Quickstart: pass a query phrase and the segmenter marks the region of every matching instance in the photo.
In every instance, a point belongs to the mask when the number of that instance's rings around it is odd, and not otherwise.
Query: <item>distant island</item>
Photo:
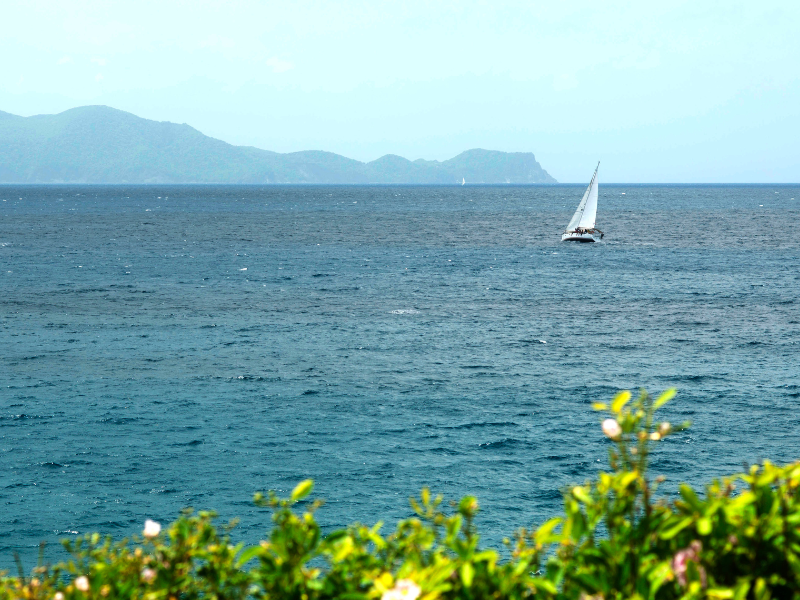
[[[207,136],[186,124],[153,121],[106,106],[86,106],[68,110],[58,114],[23,117],[0,111],[0,183],[76,183],[141,184],[192,183],[265,184],[297,183],[342,184],[459,184],[464,180],[469,183],[558,183],[539,164],[532,153],[510,153],[478,149],[468,150],[447,161],[410,160],[394,155],[386,155],[374,161],[365,163],[325,151],[306,151],[282,154],[252,147],[236,146]]]

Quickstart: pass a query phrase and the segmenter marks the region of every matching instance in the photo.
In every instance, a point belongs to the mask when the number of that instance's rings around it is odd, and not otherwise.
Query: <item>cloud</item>
[[[60,65],[71,63],[73,62],[73,59],[69,56],[63,56],[57,60],[57,64]]]
[[[274,73],[281,73],[285,72],[294,68],[294,64],[276,57],[272,57],[266,60],[266,64],[271,67]]]
[[[103,80],[103,75],[99,73],[95,75],[95,81],[99,82]]]
[[[108,60],[104,58],[93,58],[92,57],[91,62],[96,64],[102,67],[107,65],[108,64]]]

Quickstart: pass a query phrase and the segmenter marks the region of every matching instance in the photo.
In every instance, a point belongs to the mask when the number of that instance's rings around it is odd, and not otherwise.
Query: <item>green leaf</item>
[[[495,563],[498,559],[498,555],[496,551],[492,550],[485,550],[475,554],[473,557],[473,562],[484,562]]]
[[[702,517],[697,522],[697,530],[700,535],[710,535],[712,528],[712,524],[710,519],[706,517]]]
[[[424,487],[421,492],[421,496],[420,496],[423,505],[428,505],[430,502],[430,492],[429,488],[425,487]]]
[[[572,517],[572,525],[570,533],[573,540],[577,542],[581,539],[585,532],[587,528],[586,519],[583,513],[578,510]]]
[[[461,579],[465,586],[466,587],[471,587],[474,575],[474,569],[471,563],[467,562],[462,565],[460,569]]]
[[[735,600],[743,600],[746,598],[750,588],[750,583],[749,579],[741,579],[738,583],[735,589],[735,594],[734,596]]]
[[[240,568],[248,562],[257,556],[261,553],[263,549],[259,546],[254,546],[248,548],[237,557],[236,562],[236,566]]]
[[[670,388],[662,393],[659,397],[654,404],[654,410],[659,408],[671,400],[677,394],[677,390],[674,388]]]
[[[626,390],[621,392],[616,395],[613,401],[611,406],[611,410],[615,413],[619,413],[624,406],[631,398],[631,392]]]
[[[593,410],[598,411],[603,411],[608,409],[608,404],[596,402],[592,404],[592,406]]]
[[[553,518],[544,523],[536,530],[535,537],[538,543],[548,543],[551,537],[553,531],[557,526],[561,524],[562,520],[561,518]]]
[[[572,490],[573,496],[581,502],[585,504],[592,504],[592,498],[583,487],[579,486],[575,486]]]
[[[670,528],[660,533],[658,536],[665,540],[672,539],[685,528],[692,524],[694,518],[688,517],[682,520],[678,523]]]
[[[340,540],[348,535],[348,531],[345,529],[341,529],[330,533],[324,538],[328,542],[334,542]]]
[[[683,498],[694,510],[698,511],[702,511],[704,507],[702,503],[693,490],[689,486],[685,484],[681,484],[679,489],[679,493]]]
[[[296,486],[292,492],[291,496],[291,500],[294,502],[301,500],[307,496],[313,489],[314,483],[312,479],[308,479],[303,481]]]
[[[542,578],[534,578],[531,582],[535,588],[542,589],[552,595],[556,595],[558,592],[556,585],[552,582],[546,579]]]

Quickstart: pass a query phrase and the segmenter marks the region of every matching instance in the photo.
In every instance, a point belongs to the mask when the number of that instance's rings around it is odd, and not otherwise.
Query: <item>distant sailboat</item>
[[[598,237],[602,240],[604,233],[595,227],[598,196],[598,183],[597,174],[599,167],[599,163],[576,211],[564,232],[562,235],[562,241],[592,242],[597,241]]]
[[[465,185],[465,178],[462,177],[462,184],[461,184],[462,186]]]

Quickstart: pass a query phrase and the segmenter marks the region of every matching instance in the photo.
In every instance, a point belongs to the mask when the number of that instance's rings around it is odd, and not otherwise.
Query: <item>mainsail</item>
[[[597,172],[599,168],[599,162],[591,181],[584,194],[580,202],[576,211],[568,225],[566,231],[573,231],[577,228],[588,229],[592,229],[595,227],[598,195],[598,185]]]

